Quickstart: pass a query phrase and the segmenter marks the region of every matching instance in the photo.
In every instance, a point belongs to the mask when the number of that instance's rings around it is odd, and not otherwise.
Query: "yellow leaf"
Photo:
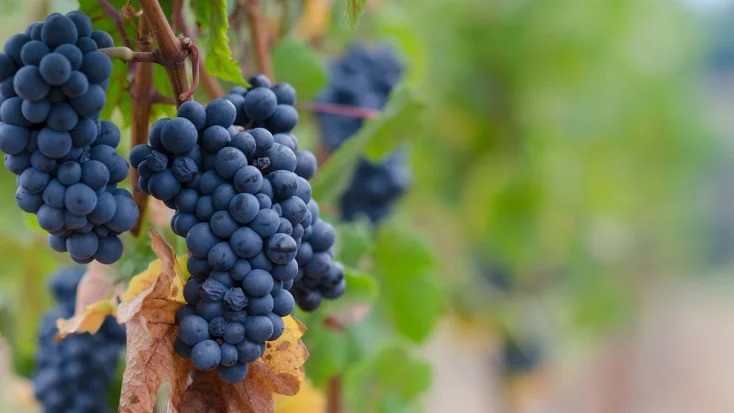
[[[86,332],[92,334],[97,332],[107,316],[114,315],[117,306],[114,289],[114,283],[110,274],[111,267],[94,261],[88,267],[77,288],[77,294],[75,308],[75,312],[71,318],[57,320],[58,333],[55,338],[62,339],[71,334]]]
[[[277,395],[275,398],[275,413],[324,413],[326,410],[326,398],[322,392],[318,389],[307,379],[302,385],[300,390],[296,395],[292,396]]]
[[[71,334],[82,333],[88,333],[93,334],[97,332],[107,317],[114,314],[117,306],[108,300],[103,300],[87,306],[83,309],[81,313],[77,313],[69,319],[58,319],[57,324],[58,332],[55,338],[58,340],[62,339]]]
[[[305,39],[311,41],[322,37],[328,28],[331,16],[331,6],[329,0],[306,0],[304,3],[304,8],[296,29],[298,34],[301,39]]]

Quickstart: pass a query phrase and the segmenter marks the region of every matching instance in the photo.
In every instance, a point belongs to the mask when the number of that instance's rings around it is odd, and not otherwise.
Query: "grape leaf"
[[[319,171],[312,183],[313,196],[320,202],[329,203],[338,198],[351,180],[359,158],[366,152],[372,159],[379,158],[390,152],[402,141],[416,135],[415,127],[423,106],[412,89],[405,87],[401,87],[394,90],[386,107],[379,117],[366,121],[360,130],[355,135],[344,142],[332,155]]]
[[[71,334],[86,332],[92,334],[97,332],[107,316],[114,315],[117,306],[113,278],[110,273],[112,267],[94,261],[87,266],[86,271],[77,288],[77,294],[74,314],[68,319],[57,319],[58,332],[55,338],[62,339]]]
[[[346,5],[345,16],[350,27],[353,31],[355,29],[358,23],[365,6],[367,0],[346,0]]]
[[[193,8],[198,28],[202,33],[203,43],[206,48],[206,53],[201,52],[201,56],[206,55],[205,66],[208,72],[212,75],[233,83],[244,86],[248,85],[243,77],[238,63],[233,57],[227,33],[229,26],[227,12],[227,2],[223,0],[211,0],[207,1],[193,1]]]
[[[127,92],[130,86],[128,77],[129,69],[128,64],[113,58],[112,65],[113,69],[110,78],[109,86],[106,95],[106,103],[101,115],[102,119],[109,119],[115,108],[121,107],[130,106],[130,96]],[[98,0],[79,0],[79,10],[85,13],[92,19],[93,25],[93,29],[105,31],[111,35],[114,41],[115,45],[120,46],[124,45],[123,38],[114,21]],[[128,20],[123,20],[126,34],[128,39],[133,43],[136,38],[136,34],[133,26]],[[109,0],[110,5],[119,11],[126,4],[127,0]],[[132,111],[128,110],[120,110],[126,126],[130,124]]]
[[[308,44],[300,40],[290,37],[285,37],[273,48],[272,57],[275,75],[278,81],[290,83],[298,92],[298,99],[303,100],[311,100],[326,86],[328,77],[326,66],[322,60]]]
[[[345,296],[345,300],[351,303],[356,302],[372,302],[378,297],[378,284],[375,278],[365,273],[350,267],[345,267],[345,276],[347,284],[349,287],[346,291]]]
[[[0,412],[28,413],[40,411],[40,406],[33,393],[33,387],[31,381],[25,378],[14,375],[13,360],[10,347],[2,337],[0,337]]]
[[[393,344],[384,348],[375,355],[361,360],[346,371],[343,379],[344,397],[351,411],[356,413],[365,412],[400,411],[395,409],[397,406],[406,407],[413,403],[416,397],[428,389],[431,381],[431,368],[427,362],[410,354],[402,345]]]
[[[119,411],[125,413],[138,413],[154,411],[157,393],[161,384],[168,382],[172,385],[170,396],[171,403],[178,403],[182,400],[191,367],[190,362],[176,355],[173,350],[173,344],[177,334],[175,323],[175,312],[184,302],[182,293],[183,284],[178,274],[178,266],[172,251],[157,233],[151,232],[151,246],[159,259],[151,263],[147,270],[132,279],[119,307],[117,316],[118,322],[126,324],[127,336],[126,368],[124,372]]]
[[[403,142],[416,138],[421,135],[420,130],[423,124],[423,116],[425,105],[413,89],[404,85],[396,88],[391,94],[383,116],[388,117],[389,126],[378,129],[366,145],[365,155],[369,160],[377,161],[390,153]]]
[[[279,413],[293,413],[316,412],[326,412],[326,398],[322,392],[318,389],[307,379],[302,385],[300,390],[296,395],[292,396],[276,395],[275,400],[275,410]]]
[[[403,335],[417,342],[425,340],[441,314],[443,305],[442,292],[435,272],[436,266],[434,254],[420,237],[394,225],[384,225],[379,228],[374,256],[375,262],[375,273],[380,276],[381,296],[385,310],[396,327]]]

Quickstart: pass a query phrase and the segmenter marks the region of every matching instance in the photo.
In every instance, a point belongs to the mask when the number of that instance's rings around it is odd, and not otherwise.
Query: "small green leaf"
[[[348,266],[358,267],[359,262],[372,248],[374,241],[370,229],[369,223],[365,221],[342,223],[336,226],[338,235],[338,239],[337,256],[339,261]]]
[[[148,220],[144,220],[139,236],[135,237],[129,237],[125,247],[125,252],[118,264],[117,278],[121,281],[128,282],[131,278],[145,270],[151,262],[157,258],[150,245],[150,239],[148,232],[150,225]]]
[[[382,306],[400,333],[417,342],[425,340],[440,316],[443,306],[443,293],[437,278],[434,254],[418,234],[410,233],[393,225],[384,225],[379,229],[375,253],[375,272],[380,278]]]
[[[422,106],[415,97],[415,93],[411,89],[404,87],[400,87],[394,91],[384,111],[379,117],[365,122],[360,131],[341,145],[331,156],[327,162],[320,170],[312,183],[313,196],[321,202],[328,203],[332,202],[339,197],[351,180],[359,158],[369,149],[371,156],[379,158],[390,152],[403,140],[415,135],[416,119],[421,111]],[[402,125],[405,121],[409,125]]]
[[[397,344],[393,344],[384,348],[374,356],[366,358],[351,366],[344,374],[344,393],[345,399],[352,412],[365,412],[410,411],[410,406],[416,402],[416,398],[429,388],[431,381],[431,366],[424,360],[416,357],[408,352],[405,347]]]
[[[403,86],[393,91],[383,116],[388,116],[390,120],[388,127],[383,127],[379,129],[368,143],[365,150],[365,155],[369,160],[378,161],[391,152],[404,141],[417,137],[420,133],[425,105],[418,97],[413,89]]]
[[[323,61],[307,43],[291,37],[287,37],[280,41],[273,50],[272,57],[276,80],[290,83],[298,92],[298,99],[303,100],[312,100],[326,85],[328,76],[326,67]]]
[[[325,326],[323,317],[315,315],[310,315],[303,318],[304,323],[308,326],[308,334],[304,335],[303,339],[310,353],[309,359],[305,367],[308,377],[318,386],[324,385],[329,379],[343,370],[348,360],[349,347],[346,335],[341,332],[338,332]]]
[[[345,275],[347,288],[343,298],[345,302],[353,303],[358,301],[367,302],[372,302],[378,297],[378,284],[374,277],[370,276],[355,269],[347,267],[345,270]]]
[[[346,0],[346,5],[345,16],[350,27],[353,31],[355,29],[358,23],[362,13],[366,4],[366,0]]]
[[[128,80],[129,70],[129,64],[113,58],[112,63],[113,67],[106,96],[106,103],[101,115],[102,119],[110,119],[114,110],[119,109],[123,119],[123,127],[131,124],[131,98],[128,92],[130,84]],[[125,45],[124,39],[115,22],[98,0],[79,0],[79,9],[91,17],[93,24],[93,29],[105,31],[111,35],[116,46],[121,46]],[[136,34],[135,29],[130,20],[123,20],[123,24],[127,38],[132,43],[131,47],[135,48]],[[126,0],[109,0],[110,5],[117,10],[121,10],[127,2]]]
[[[207,1],[193,1],[193,9],[199,29],[203,34],[203,43],[207,50],[201,50],[200,56],[206,56],[205,67],[212,75],[239,85],[248,86],[243,77],[237,61],[233,57],[227,33],[229,28],[226,0],[211,0]]]

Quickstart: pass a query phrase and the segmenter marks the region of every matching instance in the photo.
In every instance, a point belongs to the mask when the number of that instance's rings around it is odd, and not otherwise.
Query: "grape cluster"
[[[263,127],[273,134],[274,140],[295,152],[297,159],[297,174],[308,181],[316,174],[317,162],[311,151],[298,151],[297,138],[289,132],[295,127],[298,121],[298,114],[295,108],[296,91],[290,84],[282,83],[272,84],[266,76],[260,74],[248,78],[251,88],[234,87],[225,97],[233,103],[237,109],[235,124],[244,127]],[[313,311],[319,307],[323,298],[335,299],[343,294],[345,287],[342,265],[333,261],[333,244],[335,236],[333,227],[325,221],[320,220],[318,205],[314,202],[309,204],[312,214],[313,230],[307,229],[299,243],[297,258],[299,270],[291,291],[299,307],[306,311]],[[275,107],[274,116],[264,119],[256,115],[262,104],[262,100],[266,102],[269,111],[261,111],[266,114]],[[311,240],[313,231],[317,234],[314,247]],[[321,245],[322,240],[328,240],[328,248]],[[276,97],[274,101],[267,89]],[[271,96],[265,100],[261,96]]]
[[[384,46],[371,48],[360,46],[354,46],[348,50],[344,57],[332,64],[330,84],[317,100],[324,102],[373,109],[382,109],[386,103],[390,93],[402,76],[403,68],[397,56],[391,48]],[[364,215],[376,224],[390,213],[392,205],[410,186],[410,177],[405,164],[405,155],[401,149],[390,155],[380,163],[361,159],[350,184],[340,200],[340,207],[343,218],[347,220],[354,220]],[[328,113],[319,113],[317,117],[325,144],[331,150],[338,148],[344,141],[352,136],[362,127],[363,119],[357,117]]]
[[[116,262],[121,256],[123,247],[118,235],[132,228],[138,217],[138,210],[128,191],[116,186],[127,177],[128,162],[114,151],[120,140],[120,131],[112,122],[97,120],[105,103],[105,94],[112,68],[110,59],[97,49],[112,46],[112,38],[104,31],[92,30],[91,19],[80,11],[73,11],[64,16],[57,13],[49,15],[44,22],[31,23],[24,34],[12,35],[4,44],[4,53],[0,53],[0,149],[5,154],[4,166],[17,176],[16,202],[23,211],[36,214],[39,225],[49,233],[49,243],[54,250],[68,253],[76,263],[88,263],[95,259],[106,264]]]
[[[33,378],[35,396],[43,406],[43,411],[51,413],[110,412],[106,394],[114,376],[121,349],[125,343],[125,329],[110,316],[106,319],[97,333],[93,335],[87,333],[72,335],[59,342],[55,341],[57,318],[69,318],[74,312],[77,286],[85,271],[83,267],[72,267],[60,271],[51,278],[51,290],[58,303],[56,307],[44,315],[39,334],[39,347],[36,354],[37,366]]]
[[[246,376],[249,363],[259,358],[266,348],[266,341],[278,339],[284,329],[283,317],[291,314],[300,295],[294,296],[288,291],[292,289],[307,298],[308,309],[314,309],[321,300],[313,297],[320,288],[329,289],[325,296],[335,299],[344,289],[344,277],[342,267],[333,262],[334,229],[318,217],[319,212],[307,180],[316,172],[316,159],[310,152],[298,151],[296,139],[290,134],[273,134],[263,127],[245,130],[234,125],[238,110],[228,98],[213,100],[206,108],[193,100],[180,105],[176,118],[158,120],[152,125],[148,145],[138,145],[131,151],[130,160],[140,174],[139,185],[141,190],[157,198],[176,211],[171,222],[173,232],[186,239],[189,255],[187,266],[191,275],[184,288],[185,305],[175,314],[180,331],[174,346],[178,354],[191,359],[198,370],[218,369],[220,377],[226,382],[238,382]],[[294,283],[310,279],[308,286],[297,289]],[[322,285],[321,280],[327,280],[331,288]]]

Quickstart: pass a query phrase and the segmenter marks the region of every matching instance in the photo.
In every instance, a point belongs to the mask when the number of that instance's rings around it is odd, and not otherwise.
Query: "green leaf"
[[[346,302],[352,303],[357,301],[368,302],[372,302],[378,297],[378,284],[375,278],[369,275],[352,268],[347,267],[345,270],[345,275],[347,287],[343,300]]]
[[[115,109],[120,109],[123,119],[123,126],[130,125],[132,112],[129,108],[131,107],[131,98],[128,92],[130,85],[128,80],[129,70],[128,64],[117,59],[112,59],[113,69],[110,78],[109,86],[106,95],[106,103],[101,115],[101,119],[110,119]],[[111,35],[115,45],[120,46],[125,45],[123,37],[115,22],[98,0],[79,0],[79,9],[91,17],[93,24],[93,29],[105,31]],[[135,29],[130,20],[123,20],[123,24],[127,38],[132,43],[131,47],[135,48],[136,34]],[[118,11],[128,2],[125,0],[109,0],[110,5]]]
[[[145,218],[139,236],[135,237],[129,237],[129,241],[125,246],[125,252],[118,264],[117,278],[122,281],[129,281],[131,278],[145,270],[151,262],[157,258],[150,245],[150,238],[148,234],[150,227],[149,221]]]
[[[309,351],[310,355],[305,367],[308,378],[314,382],[317,386],[322,386],[332,377],[344,370],[348,360],[349,347],[347,337],[344,333],[335,331],[325,326],[323,318],[317,315],[308,315],[303,318],[304,323],[308,326],[308,334],[304,335],[303,339]]]
[[[326,66],[323,61],[308,44],[292,37],[285,37],[273,48],[272,57],[276,80],[290,83],[298,92],[299,100],[311,100],[326,86],[328,76]]]
[[[342,223],[336,226],[338,235],[337,256],[339,261],[348,266],[356,267],[361,259],[372,249],[374,242],[370,230],[370,223],[363,221],[356,222]]]
[[[362,13],[366,4],[366,0],[346,0],[346,5],[345,16],[350,27],[353,31],[355,29],[358,23]]]
[[[206,49],[199,52],[202,57],[206,56],[205,63],[206,70],[212,75],[233,83],[244,86],[248,85],[243,77],[238,63],[233,57],[227,33],[229,29],[226,0],[211,0],[207,1],[193,1],[193,9],[198,26],[203,34],[202,39]]]
[[[420,133],[425,105],[417,96],[414,89],[403,86],[393,91],[383,116],[389,117],[389,125],[378,129],[366,146],[365,155],[369,160],[378,161],[391,152],[404,141],[417,137]]]
[[[340,195],[351,180],[359,158],[368,150],[371,159],[379,158],[392,151],[400,142],[415,135],[417,120],[422,112],[423,104],[419,102],[413,90],[404,86],[394,90],[385,109],[379,117],[365,122],[360,131],[341,145],[331,156],[327,162],[320,170],[312,183],[313,196],[320,202],[331,203]]]
[[[443,307],[443,293],[437,278],[434,254],[418,234],[410,233],[393,225],[384,225],[379,229],[375,254],[375,272],[379,277],[381,288],[381,304],[399,332],[410,339],[419,342],[425,340],[441,314]]]
[[[431,379],[431,366],[424,360],[416,357],[408,352],[404,346],[393,344],[384,348],[374,356],[366,358],[351,366],[344,374],[344,393],[345,399],[352,412],[381,412],[410,411],[417,398],[430,387]]]

